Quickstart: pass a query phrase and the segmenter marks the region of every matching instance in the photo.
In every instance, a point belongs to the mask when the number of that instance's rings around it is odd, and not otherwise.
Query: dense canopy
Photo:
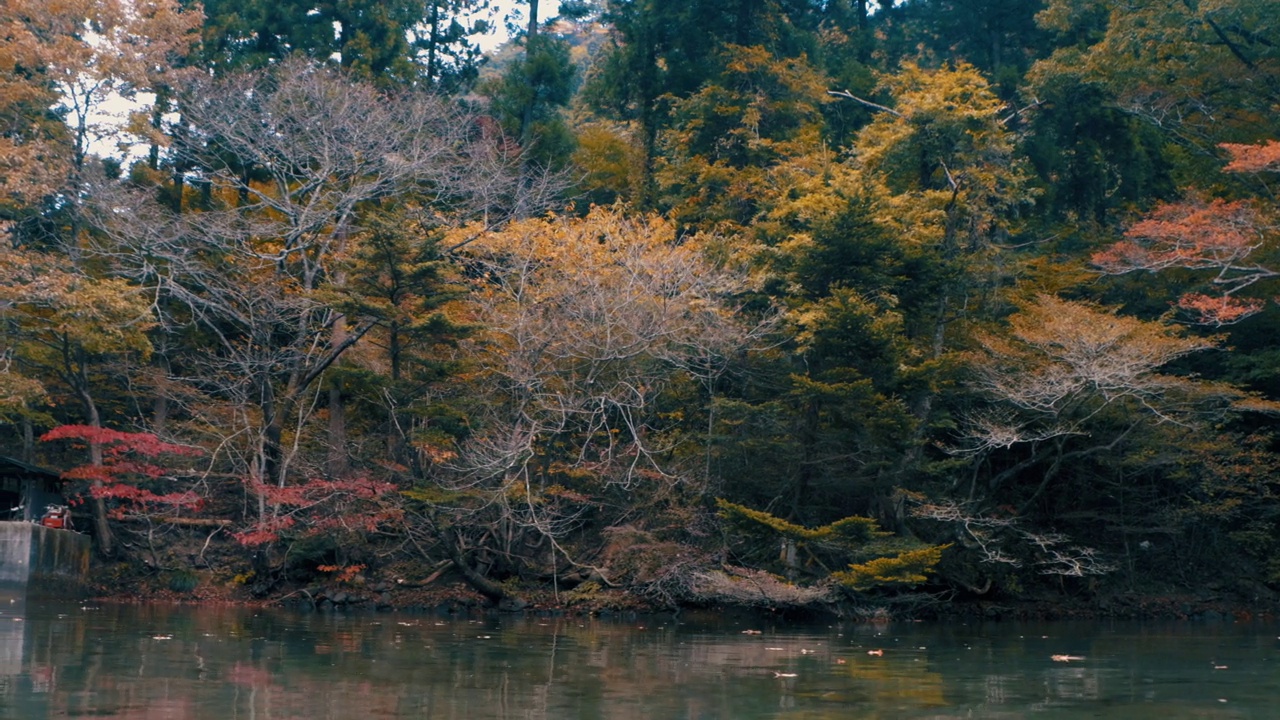
[[[188,2],[177,0],[0,1],[0,453],[61,469],[102,557],[121,559],[142,585],[199,573],[201,587],[281,594],[299,583],[399,576],[461,582],[487,600],[830,607],[936,607],[942,600],[1175,593],[1207,583],[1238,598],[1265,598],[1280,590],[1280,423],[1277,190],[1280,179],[1280,6],[1273,0],[1131,1],[600,0],[548,6],[528,0],[510,43],[483,58],[473,39],[487,24],[484,1]]]

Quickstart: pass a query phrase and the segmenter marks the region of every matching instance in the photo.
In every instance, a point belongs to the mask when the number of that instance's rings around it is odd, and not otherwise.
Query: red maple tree
[[[243,545],[253,547],[275,542],[285,534],[306,535],[355,531],[372,534],[382,525],[399,520],[403,511],[391,500],[396,489],[395,484],[364,478],[346,479],[313,479],[301,484],[283,487],[252,481],[248,482],[250,492],[261,499],[264,511],[253,525],[232,535]]]
[[[62,474],[63,479],[88,481],[87,497],[101,498],[113,501],[108,513],[115,519],[145,515],[170,515],[182,510],[196,509],[202,499],[192,488],[168,490],[180,482],[181,470],[174,467],[176,459],[203,455],[200,448],[165,442],[150,433],[138,433],[81,425],[62,425],[42,435],[40,440],[46,442],[66,440],[79,445],[99,444],[102,449],[102,464],[85,464],[70,469]],[[82,497],[70,499],[73,503],[84,501]]]

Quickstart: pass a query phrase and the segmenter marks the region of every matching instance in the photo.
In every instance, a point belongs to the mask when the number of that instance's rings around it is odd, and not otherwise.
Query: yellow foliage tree
[[[558,545],[588,506],[597,508],[603,525],[635,514],[646,502],[678,492],[697,492],[698,454],[682,452],[681,415],[671,397],[713,381],[735,355],[758,341],[766,326],[745,321],[737,299],[749,285],[744,274],[711,261],[712,237],[677,238],[673,224],[655,216],[628,216],[619,208],[596,208],[584,218],[553,216],[516,222],[499,231],[485,234],[464,247],[464,261],[473,280],[470,317],[481,330],[461,343],[460,354],[469,366],[468,436],[457,446],[457,457],[444,459],[437,465],[439,483],[469,492],[479,506],[465,523],[454,523],[455,545],[525,542],[534,547],[551,543],[553,557],[572,559],[572,550]],[[513,562],[545,562],[545,556],[518,559],[508,552]],[[502,536],[484,530],[500,526]]]
[[[141,289],[119,279],[97,279],[76,271],[66,259],[40,253],[10,249],[0,250],[0,325],[4,329],[0,341],[4,356],[14,360],[19,374],[6,384],[24,394],[6,403],[22,406],[24,412],[30,412],[29,404],[48,391],[47,383],[56,382],[80,404],[86,426],[102,428],[102,419],[97,394],[104,384],[102,375],[108,362],[117,376],[136,362],[146,360],[152,349],[146,333],[154,324],[150,299]],[[95,535],[100,550],[108,556],[113,552],[112,534],[106,522],[106,509],[101,497],[94,499]],[[103,460],[101,444],[90,442],[90,465],[100,466]]]
[[[862,591],[878,588],[914,586],[925,583],[948,545],[928,546],[903,538],[893,538],[891,533],[880,530],[877,522],[870,518],[852,516],[815,528],[795,524],[768,513],[718,499],[719,513],[731,530],[775,551],[780,540],[783,549],[778,561],[790,577],[799,567],[799,552],[804,551],[811,562],[825,569],[818,578],[829,577],[846,588]],[[846,562],[847,570],[825,571],[827,562]],[[748,554],[757,554],[755,549],[748,549]]]

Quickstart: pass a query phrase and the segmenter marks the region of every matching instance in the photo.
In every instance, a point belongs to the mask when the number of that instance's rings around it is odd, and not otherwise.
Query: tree
[[[720,70],[721,54],[727,46],[762,47],[775,58],[798,58],[812,45],[809,40],[819,4],[808,2],[784,3],[758,3],[751,0],[678,2],[666,0],[626,0],[610,3],[603,19],[613,28],[614,38],[588,75],[583,93],[589,105],[606,118],[628,122],[635,155],[631,201],[643,209],[652,208],[656,197],[653,176],[659,152],[659,134],[669,123],[668,100],[679,100],[695,92]]]
[[[444,218],[486,216],[495,221],[526,208],[522,199],[537,189],[522,186],[482,126],[439,99],[428,95],[388,95],[330,69],[292,60],[274,67],[215,79],[183,100],[185,128],[174,149],[209,187],[205,209],[180,214],[136,196],[122,202],[103,197],[97,220],[111,237],[95,249],[120,274],[153,289],[164,301],[160,320],[173,334],[194,325],[205,348],[174,359],[216,408],[202,428],[227,448],[236,447],[234,471],[251,484],[287,487],[294,475],[320,476],[318,469],[292,466],[306,457],[303,446],[323,376],[382,319],[375,315],[346,316],[342,310],[351,255],[365,210],[400,193],[414,193]]]
[[[471,548],[505,557],[509,573],[524,562],[536,569],[566,563],[581,568],[577,555],[562,543],[589,507],[603,513],[593,525],[606,527],[638,506],[695,482],[702,454],[685,455],[680,434],[682,410],[668,415],[668,397],[685,383],[711,380],[729,361],[730,357],[758,340],[761,329],[737,318],[735,296],[746,286],[744,277],[709,260],[705,241],[690,238],[678,241],[671,225],[655,217],[626,218],[619,209],[595,209],[584,219],[561,217],[522,221],[467,245],[466,260],[474,281],[473,316],[482,329],[460,345],[471,366],[467,435],[442,456],[434,477],[450,493],[437,509],[459,508],[432,521],[454,550]],[[499,553],[495,548],[523,547],[544,548],[532,557]]]
[[[48,4],[26,0],[5,0],[0,5],[0,77],[0,221],[12,219],[19,208],[30,205],[60,188],[69,158],[66,143],[66,128],[51,109],[56,105],[57,97],[51,79],[41,71],[57,52],[59,38],[54,33],[38,31],[45,27],[59,24]]]
[[[1279,272],[1257,257],[1271,249],[1274,238],[1274,226],[1268,212],[1248,200],[1209,199],[1193,194],[1184,200],[1160,204],[1126,231],[1124,240],[1091,256],[1092,264],[1104,273],[1116,275],[1140,271],[1157,272],[1175,269],[1194,271],[1209,276],[1208,284],[1216,291],[1213,296],[1195,291],[1186,292],[1177,301],[1178,306],[1204,324],[1220,326],[1237,322],[1266,308],[1266,300],[1243,294],[1257,283],[1276,277]],[[1270,141],[1260,145],[1228,144],[1223,146],[1233,159],[1224,169],[1238,174],[1280,171],[1280,143]]]
[[[80,225],[74,214],[83,193],[87,160],[91,144],[119,134],[118,122],[107,123],[99,119],[110,98],[138,99],[140,93],[152,92],[182,82],[184,62],[198,40],[199,12],[183,11],[176,0],[79,0],[53,4],[23,0],[6,0],[0,9],[6,41],[0,66],[0,147],[8,146],[1,163],[16,165],[0,173],[0,187],[9,186],[0,198],[5,205],[15,199],[27,202],[61,191],[62,204],[72,206],[72,243]],[[50,125],[55,116],[66,118],[70,132]],[[58,147],[65,137],[71,147]]]
[[[1275,134],[1273,108],[1280,95],[1280,45],[1274,42],[1278,21],[1270,0],[1229,0],[1164,2],[1155,0],[1137,2],[1052,0],[1037,17],[1041,26],[1075,40],[1041,63],[1034,73],[1044,75],[1081,71],[1089,81],[1110,88],[1120,107],[1163,129],[1170,139],[1208,160],[1216,143],[1250,138],[1259,131]]]
[[[1038,176],[1036,214],[1047,221],[1046,232],[1066,222],[1072,231],[1104,230],[1132,206],[1149,202],[1151,198],[1171,197],[1174,190],[1171,156],[1163,131],[1122,108],[1110,87],[1090,79],[1079,67],[1055,67],[1053,72],[1032,73],[1023,92],[1030,104],[1014,122],[1021,135],[1020,152],[1025,155]]]
[[[192,73],[185,63],[198,41],[199,11],[183,11],[178,0],[76,0],[39,9],[18,3],[13,22],[19,29],[15,33],[22,47],[35,48],[27,54],[33,83],[42,84],[56,96],[56,109],[69,125],[70,154],[63,168],[64,173],[51,188],[59,193],[58,205],[69,227],[61,240],[67,243],[74,257],[84,225],[80,207],[90,182],[90,147],[114,137],[123,145],[122,135],[139,134],[154,145],[158,128],[147,128],[135,122],[123,133],[121,118],[111,118],[106,108],[113,99],[137,101],[146,93],[165,94]]]
[[[70,41],[60,45],[48,71],[67,110],[74,143],[74,168],[81,173],[91,143],[111,134],[111,130],[96,120],[104,104],[112,98],[137,99],[139,93],[155,92],[162,87],[181,85],[192,72],[184,65],[198,42],[198,30],[202,17],[198,11],[183,11],[177,0],[149,0],[129,2],[122,0],[77,0],[74,13],[67,13],[61,20],[68,25],[59,28]],[[93,30],[87,35],[81,30],[86,24]]]
[[[786,242],[766,252],[770,281],[764,288],[785,311],[774,348],[741,361],[715,406],[716,434],[712,452],[716,471],[726,484],[723,494],[735,502],[769,509],[792,523],[824,524],[851,513],[876,517],[889,528],[902,531],[894,487],[908,480],[894,470],[913,443],[918,423],[905,399],[917,393],[926,376],[907,330],[909,319],[930,309],[937,283],[929,264],[873,220],[869,202],[845,199],[843,211],[828,210],[820,203],[785,224],[793,234]],[[839,201],[838,193],[822,200]]]
[[[793,191],[784,182],[790,179],[787,165],[799,164],[798,159],[821,151],[825,78],[803,58],[777,58],[763,46],[726,45],[716,59],[721,69],[696,92],[671,102],[669,128],[659,133],[658,142],[663,154],[655,172],[663,207],[669,207],[674,218],[691,227],[730,229],[748,228]]]
[[[659,197],[654,174],[665,151],[676,150],[677,164],[689,155],[707,155],[706,146],[687,150],[678,144],[690,126],[699,125],[704,143],[710,143],[715,131],[735,122],[753,101],[777,110],[788,108],[795,100],[802,109],[808,104],[796,95],[795,65],[809,66],[802,58],[781,58],[756,35],[747,40],[735,39],[731,28],[738,25],[739,14],[747,24],[779,8],[741,3],[729,6],[706,3],[627,2],[611,4],[604,17],[612,29],[610,44],[602,48],[586,76],[581,96],[598,120],[589,127],[588,145],[601,143],[608,131],[613,143],[625,138],[627,150],[610,150],[629,162],[628,199],[642,208],[655,208]],[[732,96],[731,107],[715,108],[716,94]],[[578,163],[592,170],[599,160],[587,153]],[[769,101],[764,90],[783,90],[785,97]],[[675,116],[674,105],[683,103],[688,119]],[[666,142],[660,136],[672,124],[679,128]],[[751,67],[724,67],[741,58]],[[750,132],[750,121],[743,121],[742,135]],[[670,188],[663,199],[672,204]],[[712,184],[723,185],[718,177]]]
[[[65,441],[100,447],[101,461],[75,467],[63,473],[64,480],[89,481],[87,497],[99,503],[109,503],[108,517],[114,520],[141,520],[150,523],[176,520],[182,511],[192,511],[198,507],[202,497],[186,482],[182,482],[179,476],[194,474],[188,469],[173,467],[181,458],[198,457],[204,453],[200,448],[164,442],[151,433],[135,433],[88,425],[60,425],[41,436],[41,442]]]
[[[482,86],[481,90],[490,97],[490,111],[509,136],[520,141],[525,161],[533,167],[560,170],[566,165],[573,148],[573,136],[561,114],[571,99],[575,71],[566,42],[543,33],[525,35],[526,51],[524,56],[511,61],[499,79]]]
[[[474,79],[480,54],[468,38],[488,27],[483,21],[465,26],[466,16],[488,5],[482,0],[449,0],[372,2],[368,0],[332,0],[318,4],[293,0],[209,0],[205,3],[204,50],[210,66],[222,73],[249,68],[258,68],[299,54],[319,63],[335,62],[354,76],[383,88],[408,86],[421,82],[430,87],[455,88]]]
[[[1155,422],[1190,422],[1196,414],[1213,409],[1212,398],[1238,399],[1239,394],[1229,388],[1162,374],[1156,370],[1187,354],[1215,347],[1214,340],[1189,336],[1178,327],[1118,315],[1117,311],[1041,295],[1010,318],[1008,335],[983,335],[983,352],[975,358],[976,387],[1012,413],[999,422],[1000,412],[975,416],[967,430],[966,451],[981,452],[1028,443],[1037,445],[1068,436],[1088,437],[1090,423],[1116,406],[1125,406],[1129,420],[1135,422],[1145,415]],[[1053,474],[1046,474],[1043,483],[1048,483]]]
[[[907,318],[905,331],[916,349],[920,373],[933,376],[918,383],[909,403],[917,422],[915,438],[904,459],[904,469],[920,459],[921,443],[929,429],[947,354],[964,340],[969,321],[983,309],[997,306],[989,294],[995,279],[993,260],[1011,234],[1018,211],[1032,202],[1034,195],[1024,161],[1014,154],[1013,134],[1006,125],[1007,111],[978,71],[966,65],[931,71],[906,63],[897,73],[882,75],[880,89],[891,97],[891,106],[879,106],[873,121],[859,132],[853,158],[871,201],[875,220],[925,259],[924,276],[939,279],[929,308]],[[863,104],[870,102],[844,93],[834,93]]]
[[[284,539],[295,541],[319,540],[340,549],[339,565],[347,565],[371,536],[400,521],[404,514],[396,501],[394,484],[363,477],[347,477],[338,479],[323,479],[315,478],[286,487],[262,484],[252,490],[270,510],[232,535],[242,546],[256,549]]]
[[[903,3],[905,12],[918,15],[925,28],[922,40],[941,59],[953,62],[967,62],[981,69],[998,83],[1012,83],[1017,74],[1023,71],[1045,46],[1044,34],[1037,31],[1035,16],[1043,3],[1017,0],[917,0]]]
[[[146,333],[153,324],[150,302],[140,288],[118,278],[93,278],[76,269],[65,257],[31,251],[8,249],[0,251],[0,298],[3,302],[4,334],[4,355],[14,361],[22,375],[9,381],[12,388],[24,393],[15,400],[27,414],[33,401],[58,387],[70,393],[72,403],[79,406],[82,425],[90,430],[86,438],[91,468],[104,466],[104,448],[93,433],[104,428],[101,396],[106,386],[102,373],[111,372],[116,378],[127,377],[138,361],[147,359],[152,349]],[[94,482],[91,498],[98,549],[104,556],[111,556],[115,548],[102,493],[104,479],[85,476]]]
[[[934,245],[949,257],[980,253],[1007,234],[1014,211],[1031,201],[1024,162],[1014,155],[1013,135],[1006,126],[1006,107],[992,92],[986,80],[971,65],[933,71],[908,64],[895,73],[882,74],[880,89],[894,99],[859,134],[854,149],[855,158],[893,227],[899,227],[909,242]]]
[[[719,499],[717,503],[720,515],[731,531],[755,541],[754,553],[759,554],[759,546],[775,551],[781,539],[782,552],[778,562],[793,580],[800,567],[799,552],[806,553],[806,563],[822,569],[820,580],[831,580],[848,590],[865,591],[875,588],[911,587],[925,582],[941,558],[945,546],[929,546],[901,538],[889,541],[891,534],[880,530],[875,520],[859,516],[846,517],[821,527],[811,528],[787,522],[766,512],[755,510]],[[844,563],[847,569],[832,571],[828,567]]]
[[[1167,443],[1172,436],[1211,433],[1214,425],[1246,409],[1265,410],[1271,405],[1235,387],[1161,371],[1187,355],[1216,347],[1216,339],[1191,336],[1184,328],[1119,315],[1117,309],[1042,295],[1022,305],[1008,320],[1007,329],[980,335],[981,349],[970,358],[970,386],[979,396],[966,413],[951,452],[971,459],[969,480],[949,493],[919,500],[913,515],[944,523],[991,573],[991,564],[1035,568],[1042,574],[1082,575],[1106,573],[1115,568],[1098,550],[1074,544],[1066,534],[1076,528],[1092,543],[1113,544],[1115,537],[1068,517],[1093,518],[1110,527],[1141,528],[1153,522],[1138,499],[1161,492],[1158,480],[1148,492],[1139,478],[1161,475],[1180,451]]]
[[[439,389],[465,368],[466,362],[455,357],[457,341],[474,331],[459,308],[467,292],[460,268],[447,257],[442,246],[447,228],[429,209],[401,199],[365,216],[355,237],[348,283],[339,306],[347,316],[377,318],[377,326],[371,330],[361,356],[341,366],[330,382],[342,382],[345,393],[375,415],[375,426],[366,428],[366,434],[386,438],[383,454],[363,460],[394,463],[410,468],[412,477],[425,478],[435,448],[445,446],[466,424],[438,398]],[[331,415],[342,406],[328,408]]]

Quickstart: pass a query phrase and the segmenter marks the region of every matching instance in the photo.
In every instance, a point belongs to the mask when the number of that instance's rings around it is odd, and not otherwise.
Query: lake
[[[1207,622],[793,624],[686,614],[623,620],[510,616],[460,618],[434,615],[302,613],[238,608],[90,603],[0,611],[0,718],[7,720],[78,717],[129,720],[339,720],[373,718],[612,720],[680,719],[977,718],[1280,718],[1280,627],[1267,623]]]

